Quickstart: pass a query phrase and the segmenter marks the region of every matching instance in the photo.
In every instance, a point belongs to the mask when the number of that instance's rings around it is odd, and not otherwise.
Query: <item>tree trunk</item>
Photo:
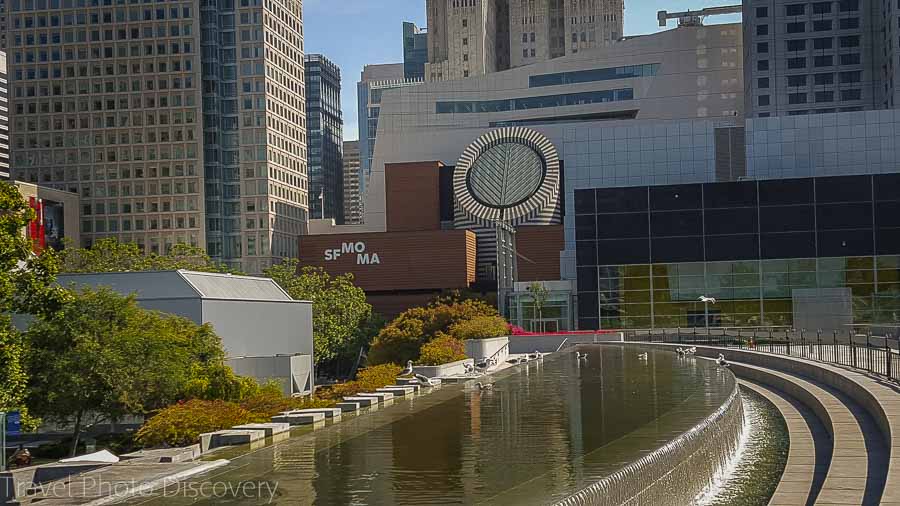
[[[76,457],[77,451],[81,429],[82,419],[83,415],[83,411],[79,411],[76,415],[74,424],[73,433],[73,440],[71,453],[70,457]]]

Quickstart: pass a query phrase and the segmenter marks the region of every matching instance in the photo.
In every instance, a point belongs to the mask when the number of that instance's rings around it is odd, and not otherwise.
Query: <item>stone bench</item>
[[[359,402],[347,401],[337,403],[337,407],[343,412],[351,412],[359,410],[362,406]]]
[[[368,392],[366,393],[359,393],[354,396],[359,397],[364,397],[373,398],[382,403],[393,399],[394,395],[392,393],[384,392]]]
[[[201,452],[199,443],[187,447],[152,449],[146,449],[121,455],[119,456],[122,461],[133,460],[149,461],[161,463],[175,463],[191,461],[199,457]]]
[[[380,393],[382,392],[391,394],[395,396],[402,397],[409,395],[413,395],[417,390],[411,386],[389,386],[376,389],[376,393]]]
[[[305,425],[314,424],[319,422],[323,422],[325,418],[325,414],[320,412],[316,413],[305,413],[290,412],[274,416],[271,420],[275,423],[285,423],[291,425]]]
[[[265,437],[269,438],[279,434],[285,433],[290,431],[290,423],[282,422],[274,422],[270,423],[256,423],[240,425],[232,427],[233,430],[253,430],[262,431]]]
[[[200,437],[200,443],[201,453],[205,453],[213,449],[226,446],[235,446],[249,444],[265,439],[265,436],[263,432],[255,430],[237,430],[227,429],[214,432],[201,434]]]
[[[280,414],[295,414],[320,413],[324,414],[326,418],[340,418],[342,411],[340,408],[311,408],[307,409],[304,409],[287,411]]]
[[[355,402],[359,404],[359,407],[367,407],[378,403],[379,401],[378,399],[373,397],[353,396],[343,397],[343,402]]]

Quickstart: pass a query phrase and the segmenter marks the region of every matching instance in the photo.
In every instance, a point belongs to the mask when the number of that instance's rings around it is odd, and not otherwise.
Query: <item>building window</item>
[[[797,33],[801,33],[805,32],[805,22],[792,22],[786,24],[786,33],[790,34]]]
[[[793,4],[785,6],[785,16],[799,16],[805,14],[805,4]]]
[[[817,2],[812,4],[812,10],[813,14],[827,14],[832,12],[832,2]]]
[[[859,11],[859,0],[840,0],[839,4],[839,8],[840,12],[846,12]]]
[[[523,48],[523,58],[527,58],[528,56],[528,50],[527,48]]]
[[[758,96],[758,105],[761,106],[769,106],[770,104],[770,96],[768,95],[762,95]]]
[[[469,54],[463,54],[463,61],[466,62],[469,60],[468,55]]]
[[[463,18],[462,21],[462,27],[467,27],[468,25],[467,18]]]
[[[813,31],[819,32],[820,31],[827,31],[832,29],[832,20],[819,20],[813,21]]]
[[[849,89],[847,90],[841,90],[841,100],[844,101],[861,100],[861,89]]]
[[[770,85],[768,76],[763,78],[759,78],[758,81],[758,88],[763,89],[768,89]]]
[[[522,41],[523,43],[527,43],[528,41],[528,35],[527,33],[523,33],[522,36]]]
[[[769,52],[769,46],[768,42],[759,42],[761,43],[757,43],[757,53],[764,54]]]
[[[832,85],[834,82],[834,74],[830,73],[823,74],[815,74],[814,81],[816,85]]]
[[[800,69],[806,67],[806,57],[798,57],[796,58],[787,58],[787,69]]]
[[[759,18],[767,18],[768,16],[768,8],[766,7],[757,7],[756,10],[756,17]]]
[[[769,69],[769,60],[759,60],[757,63],[757,70],[760,71],[768,71]]]
[[[834,102],[834,91],[820,91],[815,93],[815,101],[819,103]]]
[[[840,55],[840,65],[859,65],[861,62],[861,55],[858,53],[852,53],[850,54],[844,54]]]
[[[798,40],[790,40],[786,41],[786,47],[787,51],[802,51],[806,49],[806,39],[800,39]]]
[[[840,83],[844,84],[849,83],[857,83],[861,82],[861,71],[852,71],[848,72],[840,72],[839,79],[840,77]]]
[[[825,67],[833,65],[833,55],[824,55],[822,56],[814,56],[814,67]]]
[[[846,18],[840,19],[839,24],[839,28],[843,30],[848,29],[857,29],[860,27],[860,23],[859,18]]]
[[[465,38],[465,36],[462,40],[462,45],[467,46],[468,44],[468,38]]]
[[[833,38],[818,38],[814,40],[814,49],[818,50],[831,49],[833,48]]]
[[[840,47],[842,48],[859,47],[860,43],[860,36],[856,35],[851,36],[844,36],[840,37]]]
[[[807,93],[789,93],[788,96],[788,104],[803,104],[807,102]]]
[[[763,36],[768,35],[769,29],[768,31],[768,27],[767,23],[762,25],[757,25],[756,30],[756,34],[759,36]]]
[[[787,77],[787,85],[792,87],[805,86],[807,83],[807,75],[795,75]]]

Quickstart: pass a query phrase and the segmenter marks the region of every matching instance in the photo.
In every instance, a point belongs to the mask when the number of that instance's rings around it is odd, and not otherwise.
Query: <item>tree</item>
[[[540,324],[540,331],[544,332],[544,323],[542,317],[542,312],[550,292],[541,282],[533,282],[527,287],[527,291],[529,292],[532,299],[536,315]]]
[[[422,346],[442,334],[452,334],[452,328],[462,329],[461,323],[484,317],[499,318],[496,308],[480,300],[474,299],[461,300],[452,298],[443,298],[425,307],[417,307],[406,310],[381,330],[372,343],[369,356],[370,363],[378,364],[391,362],[404,365],[408,360],[418,360]],[[505,327],[499,336],[506,331]]]
[[[295,300],[307,300],[313,302],[313,319],[314,353],[316,364],[333,363],[339,360],[354,360],[360,348],[365,346],[371,337],[359,330],[369,327],[368,323],[372,315],[371,305],[366,302],[364,291],[353,283],[353,275],[349,273],[332,277],[324,269],[310,266],[299,269],[299,262],[295,259],[289,259],[264,271],[265,275],[273,279]]]
[[[61,252],[61,271],[68,273],[141,271],[154,270],[174,270],[181,269],[204,272],[219,272],[238,273],[225,265],[215,261],[208,256],[202,248],[185,244],[176,244],[165,254],[150,253],[146,255],[135,243],[121,243],[115,238],[104,238],[98,240],[89,248],[68,247]]]
[[[57,259],[51,250],[37,257],[32,252],[32,244],[26,239],[23,230],[34,217],[34,213],[28,206],[15,186],[0,181],[0,411],[20,410],[26,428],[35,428],[37,421],[29,416],[25,403],[28,376],[24,361],[27,344],[20,333],[13,327],[10,315],[15,313],[41,315],[51,313],[67,300],[66,291],[52,285],[58,266]]]
[[[224,352],[220,340],[209,325],[197,325],[186,319],[140,308],[132,296],[122,296],[109,289],[74,291],[71,301],[59,311],[36,320],[27,332],[30,344],[27,360],[31,376],[28,388],[28,404],[33,413],[73,429],[73,456],[83,429],[92,423],[115,420],[124,415],[143,415],[171,404],[184,397],[189,388],[196,387],[197,376],[224,365]]]

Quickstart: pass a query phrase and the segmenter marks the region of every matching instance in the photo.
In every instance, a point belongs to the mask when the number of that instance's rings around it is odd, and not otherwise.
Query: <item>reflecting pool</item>
[[[680,357],[668,351],[633,346],[601,345],[581,349],[589,354],[586,361],[577,360],[574,353],[559,354],[497,373],[492,391],[479,391],[469,384],[445,385],[432,393],[401,401],[358,416],[345,416],[342,422],[295,430],[291,439],[255,450],[241,448],[215,452],[211,458],[232,458],[231,464],[198,480],[238,486],[245,483],[266,484],[274,490],[274,497],[243,495],[207,498],[205,503],[276,504],[545,504],[559,501],[649,454],[710,416],[735,390],[733,376],[709,361]],[[185,493],[191,482],[133,503],[180,504],[204,502]]]

